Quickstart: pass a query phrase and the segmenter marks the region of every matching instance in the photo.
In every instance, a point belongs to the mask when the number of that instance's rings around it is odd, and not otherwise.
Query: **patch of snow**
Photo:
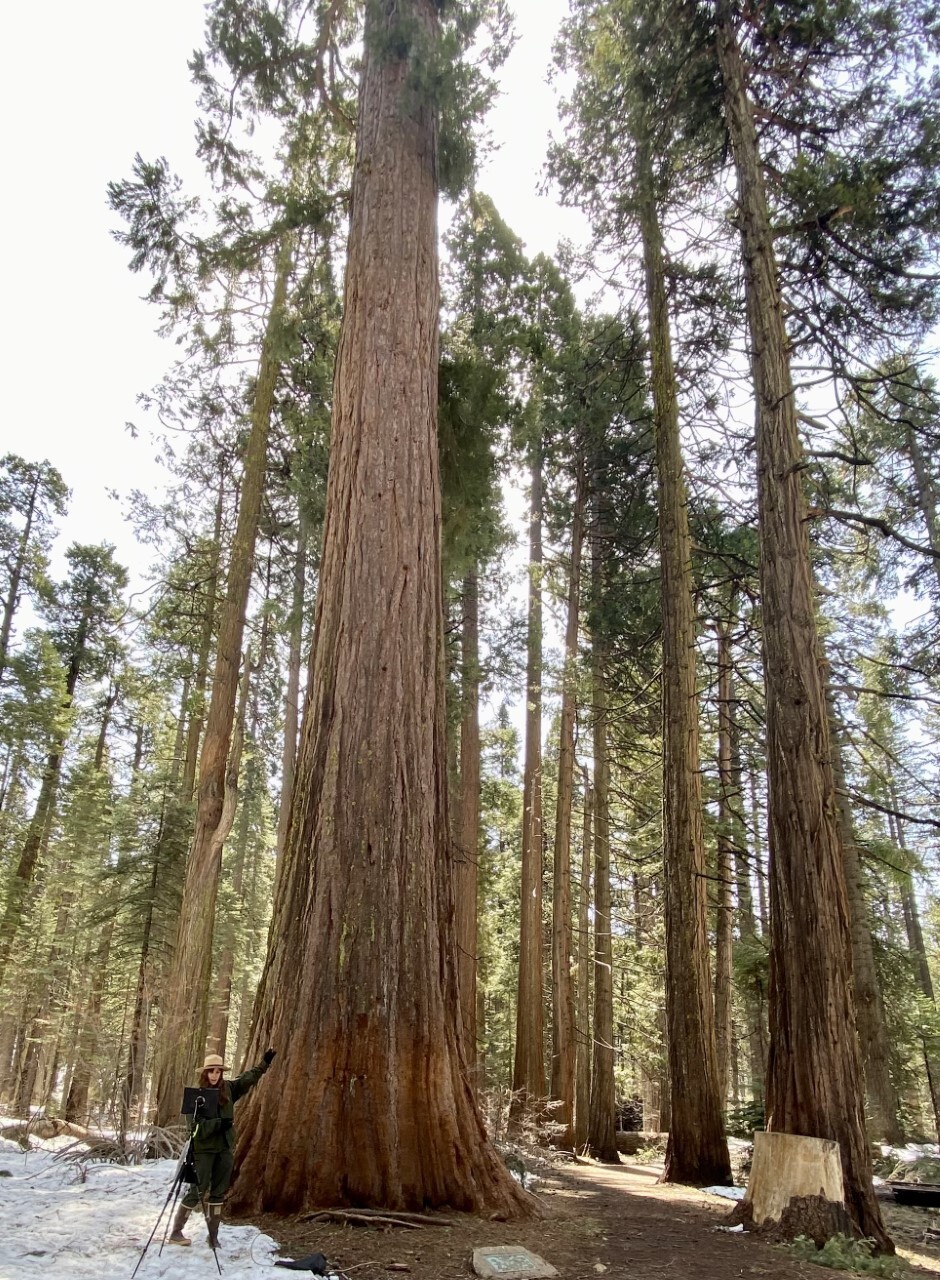
[[[709,1194],[718,1196],[735,1201],[739,1201],[743,1199],[746,1193],[746,1189],[742,1187],[732,1186],[713,1186],[701,1189],[703,1194]]]
[[[128,1280],[167,1200],[178,1165],[172,1160],[155,1161],[134,1167],[97,1162],[85,1164],[52,1159],[57,1140],[50,1140],[42,1149],[25,1153],[13,1143],[0,1149],[0,1167],[10,1174],[0,1180],[0,1276],[5,1280],[37,1280],[54,1268],[71,1280]],[[169,1214],[168,1208],[137,1273],[138,1280],[204,1280],[217,1273],[207,1242],[206,1226],[194,1212],[186,1229],[193,1242],[190,1248],[167,1245],[159,1252]],[[231,1226],[222,1221],[219,1258],[226,1280],[259,1280],[262,1275],[270,1277],[277,1250],[275,1242],[250,1225]]]

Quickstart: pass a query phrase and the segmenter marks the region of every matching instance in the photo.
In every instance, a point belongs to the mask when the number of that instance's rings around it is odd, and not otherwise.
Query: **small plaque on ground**
[[[531,1280],[558,1276],[559,1272],[552,1266],[537,1255],[522,1247],[516,1246],[498,1246],[474,1249],[472,1263],[475,1274],[482,1277],[499,1277],[503,1280]]]

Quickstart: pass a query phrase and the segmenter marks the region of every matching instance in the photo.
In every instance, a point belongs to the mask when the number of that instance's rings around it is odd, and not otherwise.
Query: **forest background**
[[[672,1176],[726,1174],[721,1115],[744,1132],[762,1121],[771,999],[805,1005],[833,980],[835,1006],[846,997],[849,948],[871,1135],[895,1141],[936,1131],[938,1024],[934,1001],[936,812],[936,389],[931,381],[938,184],[931,65],[897,51],[909,33],[936,40],[935,19],[914,9],[895,27],[864,5],[846,6],[832,23],[795,5],[789,21],[767,27],[746,13],[736,36],[748,57],[779,244],[797,400],[761,363],[761,317],[779,313],[735,259],[736,232],[750,271],[768,237],[733,212],[728,157],[732,150],[747,211],[747,128],[736,134],[734,45],[719,41],[730,149],[716,131],[714,68],[693,22],[675,49],[641,4],[622,30],[607,5],[573,5],[561,58],[567,134],[551,152],[559,190],[588,214],[592,245],[556,249],[550,196],[526,204],[520,176],[540,169],[524,120],[548,100],[510,57],[501,73],[513,93],[489,124],[505,137],[512,180],[482,166],[474,194],[471,122],[490,94],[471,73],[445,99],[444,187],[458,198],[446,229],[440,409],[451,806],[456,868],[463,1029],[492,1124],[536,1122],[564,1144],[612,1157],[616,1125],[670,1129]],[[284,5],[283,31],[262,5],[211,6],[207,53],[196,59],[200,162],[212,181],[194,179],[161,114],[107,174],[87,165],[91,130],[63,105],[54,196],[26,200],[23,217],[42,247],[18,255],[28,274],[14,332],[26,336],[4,463],[1,856],[6,886],[0,931],[0,1089],[18,1112],[48,1105],[74,1119],[114,1116],[123,1132],[153,1111],[167,1123],[207,1030],[210,1045],[240,1063],[248,1044],[278,855],[289,846],[285,796],[295,762],[324,504],[332,363],[340,321],[343,202],[348,181],[354,37],[337,4],[326,42],[295,42],[300,6]],[[840,870],[832,893],[808,893],[777,918],[776,993],[768,980],[774,897],[767,865],[780,698],[765,697],[762,644],[772,684],[787,591],[769,577],[795,557],[765,540],[759,587],[753,468],[763,477],[747,416],[755,367],[759,418],[795,403],[806,452],[773,474],[802,497],[793,525],[810,532],[818,616],[788,598],[824,651],[823,772],[835,779]],[[95,531],[56,556],[76,480],[60,447],[30,451],[47,405],[75,451],[75,475],[120,463],[114,484],[149,567],[137,565],[133,590],[99,506]],[[165,344],[130,342],[153,354],[153,376],[125,358],[115,331],[147,329],[144,319],[117,325],[102,284],[129,253],[180,359],[168,369]],[[70,66],[83,65],[75,98],[132,128],[112,49],[101,76],[77,55],[109,44],[63,11]],[[102,249],[106,272],[57,231],[90,179],[121,246]],[[818,923],[820,953],[800,973],[800,924]],[[126,477],[151,472],[132,460],[156,449],[166,488]],[[849,1097],[855,1049],[826,1062]],[[502,494],[514,480],[529,502],[527,531]],[[547,61],[552,43],[544,5],[532,57]],[[810,866],[793,857],[791,883],[776,882],[798,900]],[[161,74],[151,101],[193,99]],[[197,900],[188,881],[222,859]],[[34,337],[52,324],[66,332],[53,348]],[[107,424],[135,421],[112,449]],[[83,303],[66,325],[59,296]],[[851,1017],[824,1029],[836,1045]]]

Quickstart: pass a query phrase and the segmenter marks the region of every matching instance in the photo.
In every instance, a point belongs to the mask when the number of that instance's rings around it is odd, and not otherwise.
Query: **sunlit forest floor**
[[[694,1189],[659,1185],[661,1166],[624,1163],[618,1167],[571,1162],[548,1169],[534,1186],[545,1215],[544,1220],[513,1224],[452,1216],[455,1226],[384,1230],[298,1219],[261,1218],[255,1224],[279,1243],[282,1256],[300,1257],[318,1250],[352,1280],[376,1280],[391,1273],[409,1275],[415,1280],[463,1280],[471,1272],[470,1262],[474,1248],[521,1244],[555,1266],[565,1280],[586,1280],[604,1275],[644,1280],[728,1280],[732,1277],[772,1277],[776,1280],[822,1279],[827,1273],[816,1266],[795,1260],[784,1249],[765,1244],[750,1236],[722,1231],[733,1206]],[[925,1233],[940,1225],[938,1211],[906,1208],[889,1204],[883,1207],[900,1255],[918,1268],[914,1274],[940,1275],[940,1246],[925,1242]]]

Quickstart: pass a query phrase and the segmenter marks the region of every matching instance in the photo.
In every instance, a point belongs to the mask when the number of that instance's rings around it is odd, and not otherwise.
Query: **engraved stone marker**
[[[474,1272],[480,1277],[493,1278],[497,1277],[501,1280],[539,1280],[560,1275],[557,1270],[537,1255],[520,1246],[498,1246],[474,1249],[472,1263]]]

